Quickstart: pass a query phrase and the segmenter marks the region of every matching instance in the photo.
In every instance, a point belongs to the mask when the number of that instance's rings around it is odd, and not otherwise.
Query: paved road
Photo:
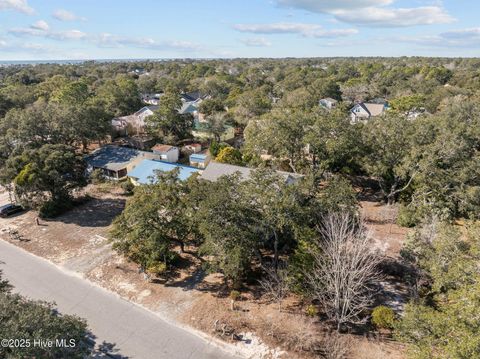
[[[34,256],[0,239],[0,267],[4,273],[4,277],[14,285],[16,291],[30,298],[56,302],[61,313],[75,314],[86,319],[93,334],[97,337],[96,342],[100,343],[104,341],[115,345],[115,354],[122,358],[168,359],[233,358],[201,338],[162,320],[154,314],[89,283],[88,281],[66,273],[43,259]]]

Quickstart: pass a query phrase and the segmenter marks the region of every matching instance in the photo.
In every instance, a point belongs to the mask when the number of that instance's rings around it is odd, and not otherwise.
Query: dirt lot
[[[276,305],[265,303],[263,299],[244,295],[236,305],[236,310],[232,312],[230,300],[226,295],[221,295],[222,281],[220,275],[207,275],[197,266],[188,265],[188,260],[192,263],[195,259],[185,257],[185,268],[175,277],[164,283],[146,281],[136,265],[127,261],[112,251],[106,236],[112,220],[123,208],[127,198],[116,192],[90,190],[91,200],[54,220],[48,221],[41,220],[39,225],[35,224],[36,213],[31,211],[6,219],[0,219],[0,237],[69,270],[74,271],[92,281],[158,313],[168,320],[179,321],[210,334],[226,332],[224,339],[231,339],[231,328],[240,340],[236,342],[248,358],[305,358],[302,354],[296,356],[274,347],[280,342],[287,343],[289,348],[301,351],[303,345],[313,338],[322,335],[321,327],[303,314],[303,304],[296,298],[289,298],[282,313],[278,312]],[[386,219],[382,208],[373,203],[362,202],[363,211],[379,247],[385,249],[388,254],[394,256],[398,253],[405,231]],[[343,344],[351,347],[351,358],[402,358],[400,347],[396,344],[351,335]],[[21,240],[13,239],[8,233],[8,229],[18,231]],[[7,193],[0,193],[0,203],[6,202]]]

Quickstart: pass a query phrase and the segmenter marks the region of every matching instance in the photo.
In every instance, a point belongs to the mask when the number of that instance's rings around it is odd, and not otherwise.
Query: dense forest
[[[318,317],[338,333],[383,329],[389,331],[394,339],[407,343],[412,358],[480,358],[478,334],[480,294],[478,218],[480,214],[480,59],[405,58],[324,58],[320,59],[277,59],[191,60],[100,63],[16,65],[0,67],[0,180],[23,204],[40,210],[40,214],[57,214],[73,206],[76,190],[86,185],[84,156],[91,146],[110,142],[112,118],[131,114],[142,108],[141,94],[162,93],[159,109],[149,119],[148,133],[160,143],[176,145],[192,138],[193,119],[178,113],[180,94],[197,91],[205,98],[199,107],[207,122],[207,128],[217,140],[225,125],[236,127],[236,141],[227,144],[214,140],[208,144],[216,161],[255,168],[248,180],[234,174],[210,183],[195,176],[186,181],[179,180],[176,172],[159,175],[156,182],[135,188],[122,214],[115,220],[111,234],[114,248],[153,276],[165,276],[177,266],[182,255],[189,254],[200,259],[207,270],[222,273],[233,300],[254,281],[280,306],[286,296],[295,295],[308,300],[307,316]],[[402,268],[401,278],[410,289],[410,302],[401,314],[378,302],[379,280],[389,270],[386,258],[371,245],[359,208],[359,199],[368,194],[398,210],[397,224],[412,229],[396,265]],[[350,109],[362,101],[386,105],[386,113],[363,121],[352,121]],[[339,102],[335,109],[325,109],[318,102],[325,97]],[[284,171],[300,179],[293,184],[285,183]],[[315,354],[314,346],[303,350]]]

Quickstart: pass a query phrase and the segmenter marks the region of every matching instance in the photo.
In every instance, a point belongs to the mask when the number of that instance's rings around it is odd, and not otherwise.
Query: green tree
[[[418,159],[412,150],[415,146],[414,139],[415,128],[410,121],[400,116],[391,115],[383,117],[371,119],[364,127],[362,133],[362,138],[366,148],[364,157],[362,161],[363,167],[369,175],[376,179],[386,200],[390,203],[394,202],[400,193],[407,190],[411,186],[415,176],[418,172]],[[420,151],[416,153],[420,156]]]
[[[209,265],[211,269],[223,273],[226,279],[232,281],[234,287],[238,287],[250,268],[252,259],[256,254],[258,257],[258,230],[255,211],[248,199],[239,192],[240,180],[238,175],[222,177],[208,187],[208,193],[200,204],[197,219],[200,233],[204,236],[204,241],[200,249],[202,254],[209,256]]]
[[[33,149],[25,150],[21,155],[9,158],[5,167],[4,181],[7,183],[14,182],[17,195],[28,204],[35,206],[42,206],[49,202],[61,206],[67,205],[71,198],[71,191],[86,184],[84,174],[85,168],[85,164],[82,157],[76,154],[74,148],[60,144],[56,145],[47,144],[37,149]]]
[[[104,105],[105,110],[112,116],[123,116],[131,114],[139,110],[142,105],[137,84],[133,79],[125,76],[117,76],[114,80],[110,79],[108,80],[98,88],[96,92],[100,102]]]
[[[147,130],[155,136],[161,138],[170,138],[176,141],[191,137],[191,133],[194,123],[192,114],[180,114],[179,111],[182,106],[181,98],[179,93],[169,88],[163,95],[158,109],[154,115],[147,117]]]
[[[396,331],[397,338],[407,343],[409,347],[409,356],[413,358],[480,358],[480,339],[478,335],[480,324],[480,313],[479,309],[480,297],[480,278],[478,269],[479,255],[478,226],[469,227],[466,236],[453,226],[434,222],[418,230],[408,243],[402,254],[416,269],[421,278],[416,278],[416,285],[423,283],[418,300],[413,301],[406,306],[404,314],[397,326]]]
[[[119,217],[115,219],[110,235],[113,242],[113,248],[120,252],[133,261],[140,264],[145,269],[153,268],[161,263],[167,267],[173,263],[176,257],[173,249],[178,245],[183,253],[186,245],[190,240],[195,240],[196,231],[193,227],[192,220],[189,214],[191,208],[188,204],[189,182],[181,182],[178,178],[178,170],[171,173],[158,174],[156,178],[152,178],[152,183],[136,188],[133,197],[128,200],[126,208]]]
[[[30,300],[9,292],[10,287],[7,282],[0,277],[0,320],[2,324],[0,328],[0,338],[18,338],[26,341],[30,341],[31,345],[27,347],[0,347],[0,357],[5,358],[79,358],[84,358],[92,352],[92,346],[90,342],[90,334],[85,320],[71,315],[61,315],[52,304],[44,302]],[[33,341],[41,338],[56,340],[73,340],[76,345],[69,347],[54,346],[49,348],[33,345]]]

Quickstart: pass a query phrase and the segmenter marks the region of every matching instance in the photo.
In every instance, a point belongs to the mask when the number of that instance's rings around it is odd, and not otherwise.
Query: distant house
[[[364,103],[362,102],[355,105],[350,111],[351,118],[352,122],[357,122],[370,119],[372,117],[376,117],[382,115],[386,110],[388,108],[388,104],[370,103]]]
[[[182,101],[187,102],[192,102],[200,100],[204,99],[203,98],[203,97],[200,92],[201,91],[191,91],[193,92],[183,93],[181,95]]]
[[[198,153],[202,151],[202,145],[199,143],[192,143],[194,144],[185,145],[184,148],[186,151],[194,153]]]
[[[210,181],[215,181],[224,176],[232,175],[236,173],[239,173],[241,179],[245,180],[249,179],[253,169],[245,167],[221,163],[213,161],[210,161],[205,170],[201,174],[200,178]],[[276,171],[276,173],[283,177],[287,184],[293,183],[297,181],[304,176],[287,172],[280,171]]]
[[[324,108],[330,110],[335,109],[338,103],[338,101],[332,98],[324,98],[319,101],[319,105]]]
[[[128,172],[128,176],[131,180],[134,185],[148,184],[155,183],[157,174],[159,172],[170,172],[176,169],[179,169],[178,178],[181,180],[185,180],[195,173],[201,172],[200,170],[192,167],[169,163],[167,162],[156,160],[145,159],[138,164],[135,168]]]
[[[154,113],[158,108],[158,106],[150,105],[152,106],[146,106],[142,108],[138,111],[131,115],[114,118],[111,123],[113,132],[119,136],[125,136],[143,134],[145,131],[146,118],[154,114]]]
[[[203,154],[198,153],[194,153],[189,156],[189,158],[190,166],[199,168],[204,169],[206,168],[211,159],[209,155],[205,153]]]
[[[141,95],[142,102],[146,103],[146,104],[158,106],[160,102],[160,99],[163,94],[161,93],[149,94],[151,93],[147,93]]]
[[[93,171],[98,169],[102,171],[107,179],[118,180],[125,178],[128,172],[145,159],[158,159],[159,157],[153,153],[130,148],[110,145],[106,145],[96,150],[85,158],[87,165],[87,173],[91,173]]]
[[[153,153],[159,156],[161,160],[168,162],[173,163],[177,162],[179,157],[179,149],[178,147],[162,144],[158,144],[153,147],[152,148]]]

